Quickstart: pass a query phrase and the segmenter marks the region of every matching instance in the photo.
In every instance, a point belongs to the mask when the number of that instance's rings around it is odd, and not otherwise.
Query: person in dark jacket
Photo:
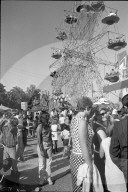
[[[95,116],[94,115],[92,125],[94,133],[93,139],[92,142],[93,140],[94,152],[94,162],[96,166],[97,167],[100,174],[103,186],[104,188],[104,192],[106,189],[105,172],[105,158],[103,158],[101,159],[99,155],[100,145],[103,139],[105,139],[107,137],[106,128],[107,128],[106,123],[106,119],[107,109],[102,108],[100,109],[101,108],[96,108],[94,112]]]
[[[115,122],[113,130],[113,135],[111,140],[110,149],[110,155],[112,160],[119,168],[124,174],[125,180],[127,186],[127,162],[128,157],[127,154],[128,144],[127,140],[128,134],[127,128],[128,130],[128,114],[121,118],[119,122]],[[128,94],[126,94],[122,99],[123,108],[124,107],[128,109]]]
[[[40,122],[37,128],[37,149],[39,169],[39,185],[43,185],[46,179],[48,181],[49,185],[52,185],[53,183],[51,179],[51,172],[52,154],[52,140],[51,131],[49,123],[48,113],[44,112],[40,115]]]

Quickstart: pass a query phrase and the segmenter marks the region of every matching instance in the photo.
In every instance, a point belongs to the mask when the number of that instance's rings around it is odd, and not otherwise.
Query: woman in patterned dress
[[[90,125],[89,124],[88,118],[90,114],[93,103],[92,102],[89,97],[82,97],[82,98],[78,100],[77,107],[77,114],[73,116],[71,123],[71,128],[72,146],[72,152],[70,158],[70,165],[71,169],[72,181],[73,192],[80,192],[82,188],[80,187],[82,186],[77,186],[77,174],[79,166],[84,163],[87,163],[89,167],[89,178],[91,183],[92,181],[93,168],[92,161],[92,138],[94,133]]]

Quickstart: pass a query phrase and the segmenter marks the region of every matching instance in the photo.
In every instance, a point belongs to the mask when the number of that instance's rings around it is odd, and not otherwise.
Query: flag
[[[128,52],[124,51],[122,52],[117,55],[118,61],[119,75],[119,77],[121,81],[128,77],[128,58],[127,53]]]

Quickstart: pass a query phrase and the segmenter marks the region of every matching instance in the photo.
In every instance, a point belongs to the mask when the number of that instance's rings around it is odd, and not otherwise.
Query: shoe
[[[14,174],[14,176],[19,177],[20,176],[20,172],[12,170],[12,174]]]
[[[24,161],[24,157],[20,157],[16,160],[21,161],[23,162]]]
[[[55,149],[54,150],[53,148],[52,153],[55,154]]]
[[[49,185],[53,185],[53,183],[51,179],[52,178],[48,178],[47,180]]]
[[[45,181],[45,170],[41,169],[40,172],[39,185],[44,185]]]
[[[4,191],[4,192],[7,191],[7,187],[6,187],[1,184],[0,185],[0,190],[1,192]]]
[[[40,190],[39,186],[38,188],[37,186],[34,191],[37,192],[41,191]]]
[[[22,161],[24,161],[24,157],[20,157],[20,161],[24,162]]]
[[[64,152],[62,156],[64,158],[66,154]]]

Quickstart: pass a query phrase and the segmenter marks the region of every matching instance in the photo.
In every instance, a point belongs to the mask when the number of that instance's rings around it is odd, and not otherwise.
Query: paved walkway
[[[71,192],[72,190],[71,178],[69,160],[66,158],[62,158],[62,149],[63,151],[61,139],[59,139],[58,146],[58,150],[59,152],[57,154],[53,155],[52,170],[52,180],[54,181],[54,185],[50,186],[47,184],[40,188],[41,192],[47,191],[66,192]],[[33,191],[36,187],[38,184],[38,158],[36,150],[37,139],[35,138],[28,138],[27,146],[25,150],[24,155],[25,161],[23,162],[18,162],[18,168],[20,172],[20,180],[19,182],[25,187],[22,187],[28,189],[28,191]]]

